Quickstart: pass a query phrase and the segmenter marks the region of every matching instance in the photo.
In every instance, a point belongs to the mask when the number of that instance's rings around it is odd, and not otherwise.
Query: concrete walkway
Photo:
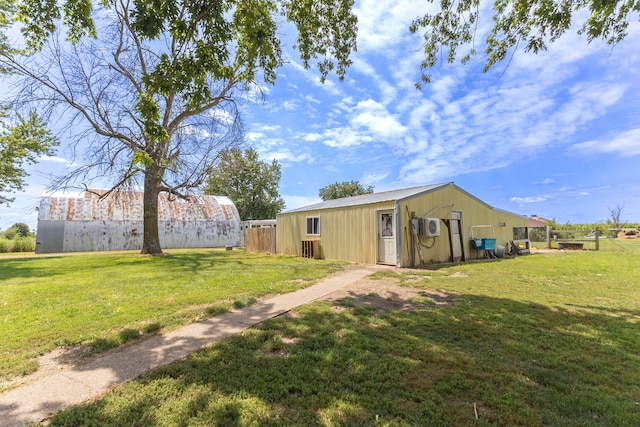
[[[132,380],[152,369],[170,363],[186,356],[196,350],[221,340],[268,319],[285,313],[294,308],[321,298],[378,270],[379,266],[364,266],[359,268],[337,273],[310,287],[294,292],[277,296],[248,307],[220,315],[203,322],[192,324],[176,331],[149,339],[137,344],[109,354],[92,362],[43,378],[33,383],[0,394],[0,427],[16,427],[43,420],[60,410],[86,401],[102,394],[112,386]]]

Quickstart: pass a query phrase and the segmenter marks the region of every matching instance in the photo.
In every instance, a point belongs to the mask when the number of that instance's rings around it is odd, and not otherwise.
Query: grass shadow
[[[331,302],[319,302],[297,309],[290,317],[278,317],[191,355],[185,360],[169,365],[92,403],[61,412],[52,418],[50,425],[100,424],[104,426],[156,424],[171,425],[557,425],[569,426],[640,425],[640,368],[640,344],[637,339],[637,325],[622,316],[588,311],[573,313],[537,304],[470,294],[457,294],[455,303],[434,309],[413,311],[389,310],[382,312],[348,304],[337,311]]]

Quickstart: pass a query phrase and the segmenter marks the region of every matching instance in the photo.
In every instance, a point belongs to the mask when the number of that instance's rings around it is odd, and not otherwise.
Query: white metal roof
[[[114,192],[101,199],[104,190],[89,190],[79,197],[75,198],[59,197],[43,197],[40,203],[38,219],[42,221],[82,221],[93,220],[116,221],[143,221],[143,192]],[[206,195],[192,196],[187,199],[172,197],[163,192],[158,199],[158,220],[163,221],[192,221],[196,220],[213,221],[241,221],[236,208],[231,200],[224,196],[212,196]]]
[[[402,189],[380,192],[329,200],[287,211],[283,212],[284,214],[291,213],[318,210],[327,209],[369,204],[390,201],[396,201],[405,199],[443,187],[453,184],[454,183],[442,183]]]

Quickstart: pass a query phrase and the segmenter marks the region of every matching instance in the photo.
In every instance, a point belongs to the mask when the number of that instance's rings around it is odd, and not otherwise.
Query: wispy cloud
[[[407,40],[412,37],[408,30],[409,23],[418,16],[413,0],[398,0],[382,8],[378,0],[360,0],[356,6],[355,12],[358,16],[358,50],[367,53],[381,53],[395,56],[394,47],[400,45],[405,45]]]
[[[640,154],[640,131],[620,125],[618,134],[605,129],[611,116],[629,99],[636,99],[640,57],[635,50],[637,44],[632,41],[616,46],[614,55],[606,44],[596,41],[589,44],[573,30],[548,46],[548,50],[536,56],[519,50],[509,61],[498,64],[486,74],[482,73],[483,58],[479,55],[465,65],[441,63],[432,73],[432,82],[417,91],[414,85],[419,78],[419,64],[423,56],[420,35],[410,35],[407,29],[411,21],[427,11],[408,0],[400,0],[383,9],[375,0],[357,0],[355,9],[359,16],[358,51],[352,58],[354,62],[344,83],[330,78],[327,85],[318,84],[317,71],[303,69],[298,61],[291,61],[287,68],[287,95],[276,102],[281,116],[295,117],[279,130],[264,131],[264,137],[282,140],[282,144],[268,150],[288,155],[288,161],[315,162],[315,169],[337,180],[359,179],[365,185],[376,185],[376,189],[458,180],[460,176],[470,174],[492,175],[497,170],[502,178],[506,169],[519,170],[523,163],[539,157],[539,178],[502,185],[495,193],[509,191],[523,196],[501,196],[502,202],[523,205],[534,203],[561,205],[563,192],[567,198],[588,197],[579,193],[594,194],[582,175],[568,167],[553,168],[570,160],[566,154],[610,154],[629,157]],[[478,29],[476,49],[480,52],[492,21],[485,13]],[[548,193],[527,196],[532,186],[549,186]],[[629,37],[639,40],[640,25],[631,22]],[[287,105],[295,106],[296,110],[284,112]],[[329,179],[318,174],[317,181]]]
[[[553,199],[553,197],[549,195],[537,195],[539,196],[519,197],[513,197],[509,200],[512,202],[521,204],[538,203],[545,202],[549,200]]]
[[[64,164],[70,163],[67,159],[55,156],[43,156],[39,158],[39,161],[51,162],[55,163]]]
[[[551,178],[547,178],[542,181],[537,181],[533,182],[533,185],[548,185],[555,184],[555,180],[554,180]]]
[[[592,140],[576,144],[570,147],[570,152],[585,155],[592,155],[602,153],[615,154],[624,157],[628,157],[640,155],[640,128],[636,128],[618,134],[610,138],[605,138],[598,140]]]
[[[309,205],[323,201],[318,197],[307,197],[295,195],[282,195],[286,205],[285,210],[290,210]]]
[[[383,172],[378,173],[372,172],[370,173],[366,173],[360,180],[361,183],[365,186],[373,185],[379,182],[384,180],[390,174]]]
[[[80,164],[70,160],[61,157],[55,156],[43,156],[38,159],[39,162],[50,162],[63,165],[67,168],[71,168],[80,166]]]

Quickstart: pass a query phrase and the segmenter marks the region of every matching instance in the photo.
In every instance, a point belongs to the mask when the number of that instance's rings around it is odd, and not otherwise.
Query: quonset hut
[[[143,192],[115,192],[101,198],[107,192],[100,190],[89,190],[79,197],[43,197],[40,202],[38,218],[36,253],[44,253],[121,250],[138,250],[142,248],[143,225]],[[158,214],[160,242],[163,248],[187,248],[237,246],[240,236],[240,219],[237,209],[231,200],[222,196],[193,196],[187,199],[176,198],[164,193],[159,196]]]

